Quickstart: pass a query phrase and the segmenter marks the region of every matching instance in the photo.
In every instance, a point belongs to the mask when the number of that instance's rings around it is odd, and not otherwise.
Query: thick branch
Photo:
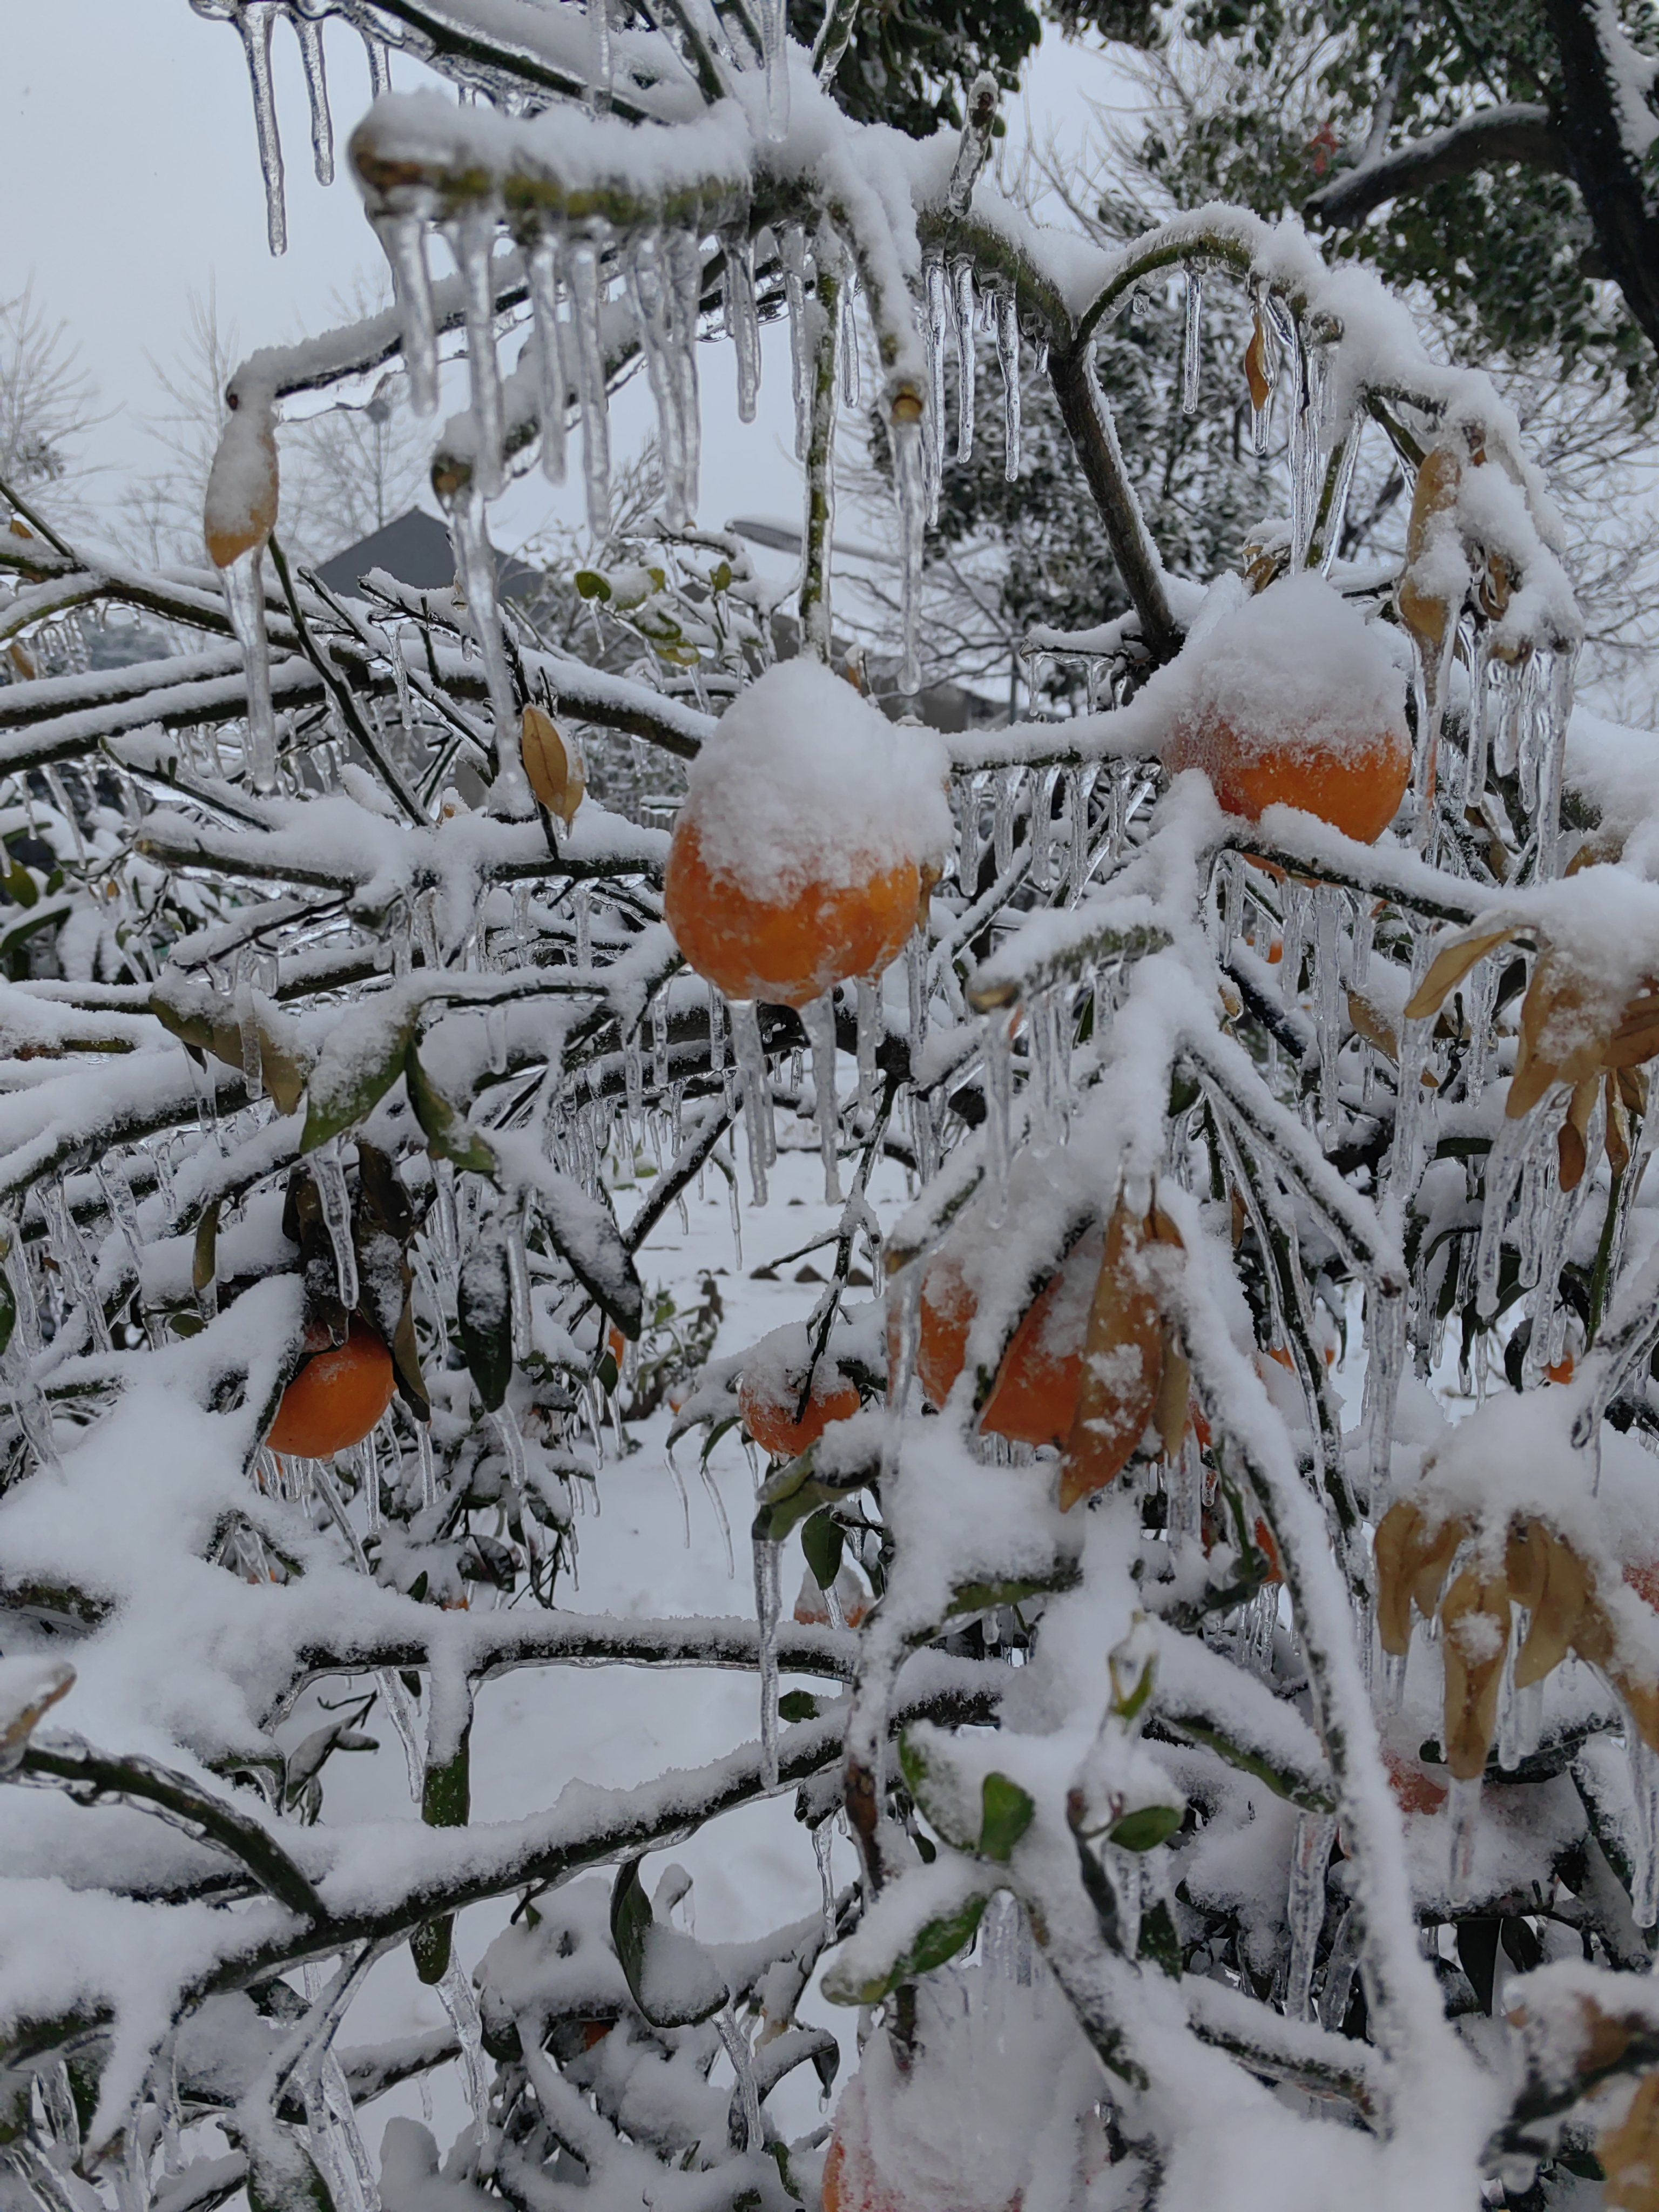
[[[1169,606],[1161,562],[1125,467],[1115,430],[1094,370],[1091,347],[1086,343],[1051,359],[1050,376],[1065,425],[1100,514],[1125,586],[1140,617],[1142,636],[1156,663],[1174,659],[1183,635]]]
[[[1540,106],[1514,104],[1486,109],[1333,178],[1308,198],[1303,210],[1309,223],[1334,228],[1355,227],[1374,210],[1395,198],[1424,191],[1433,185],[1486,168],[1514,163],[1561,174],[1570,172],[1569,152],[1547,110]]]
[[[1620,36],[1592,0],[1544,0],[1544,15],[1557,51],[1562,88],[1557,122],[1571,175],[1583,199],[1607,272],[1619,285],[1632,314],[1656,349],[1659,347],[1659,212],[1644,188],[1640,148],[1631,143],[1626,101],[1635,97],[1622,82],[1619,64],[1632,56],[1612,52],[1608,40]]]

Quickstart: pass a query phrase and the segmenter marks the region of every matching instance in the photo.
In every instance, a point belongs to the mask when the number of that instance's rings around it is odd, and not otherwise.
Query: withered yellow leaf
[[[1530,1627],[1516,1659],[1515,1679],[1517,1688],[1524,1688],[1551,1674],[1573,1646],[1583,1626],[1591,1591],[1590,1572],[1574,1550],[1553,1532],[1534,1523],[1534,1537],[1542,1557],[1542,1583],[1532,1602]]]
[[[1180,1239],[1157,1210],[1143,1219],[1119,1200],[1108,1224],[1103,1255],[1085,1333],[1079,1396],[1062,1464],[1058,1501],[1062,1510],[1113,1481],[1129,1460],[1158,1406],[1164,1367],[1165,1332],[1147,1250],[1153,1244]]]
[[[1420,1019],[1438,1012],[1446,998],[1487,953],[1514,939],[1517,932],[1514,926],[1493,931],[1460,932],[1443,944],[1423,981],[1405,1009],[1407,1019]]]
[[[1456,1780],[1474,1780],[1482,1774],[1496,1730],[1498,1702],[1510,1626],[1510,1605],[1504,1577],[1488,1577],[1469,1567],[1456,1577],[1440,1607],[1444,1678],[1444,1745],[1447,1765]]]
[[[538,800],[569,829],[585,795],[585,781],[550,715],[532,703],[524,708],[520,750],[526,775]]]
[[[1639,2082],[1622,2121],[1599,2136],[1595,2150],[1605,2173],[1604,2203],[1620,2212],[1659,2212],[1659,2072],[1646,2075]]]

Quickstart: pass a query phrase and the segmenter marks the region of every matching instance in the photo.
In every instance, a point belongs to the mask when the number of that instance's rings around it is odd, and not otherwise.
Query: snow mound
[[[815,659],[805,657],[775,664],[734,702],[690,769],[685,815],[695,823],[702,854],[712,873],[763,901],[777,901],[810,880],[844,888],[907,863],[942,863],[954,833],[945,787],[951,765],[945,747],[935,733],[919,728],[898,729],[852,686]]]
[[[1385,735],[1409,742],[1404,712],[1406,674],[1385,633],[1365,621],[1326,580],[1309,571],[1285,575],[1194,637],[1176,666],[1190,662],[1177,722],[1192,727],[1224,720],[1239,746],[1246,750],[1372,750]]]

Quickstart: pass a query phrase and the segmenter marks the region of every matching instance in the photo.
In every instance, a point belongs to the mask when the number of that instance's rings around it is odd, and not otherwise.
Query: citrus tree
[[[1298,230],[1212,205],[1110,252],[1014,214],[983,179],[996,87],[973,86],[962,131],[917,142],[844,116],[829,94],[856,10],[836,5],[809,55],[773,0],[641,8],[224,1],[249,55],[275,239],[283,227],[270,40],[286,16],[306,57],[319,167],[332,162],[319,15],[367,36],[380,93],[350,137],[349,169],[396,280],[396,309],[237,370],[193,568],[141,572],[87,548],[13,485],[0,698],[4,1428],[0,1433],[0,2144],[9,2190],[45,2207],[282,2208],[911,2207],[1560,2201],[1601,2171],[1612,2203],[1656,2201],[1659,2013],[1646,1972],[1659,1906],[1659,1519],[1648,1462],[1659,1275],[1642,1188],[1659,1005],[1653,741],[1571,714],[1577,620],[1550,500],[1487,382],[1434,364],[1372,278],[1327,267]],[[951,498],[945,364],[964,382],[985,321],[1006,381],[1005,466],[1019,471],[1021,367],[1041,367],[1112,548],[1128,612],[1042,640],[1091,709],[953,739],[885,720],[832,659],[830,559],[838,421],[873,396],[888,442],[912,613],[927,517]],[[836,1261],[810,1322],[714,1360],[704,1323],[677,1339],[676,1431],[708,1447],[740,1422],[770,1461],[754,1503],[752,1616],[588,1615],[572,1605],[574,1492],[610,1481],[602,1439],[665,1389],[668,1358],[639,1273],[653,1231],[732,1142],[762,1204],[781,1106],[817,1116]],[[1092,363],[1098,335],[1145,290],[1184,299],[1183,398],[1201,404],[1205,288],[1243,300],[1250,416],[1288,439],[1283,501],[1213,579],[1172,574],[1147,530]],[[283,401],[374,380],[398,357],[421,414],[465,372],[466,404],[431,433],[458,589],[331,592],[284,555],[276,429]],[[754,1739],[630,1789],[549,1786],[526,1819],[471,1819],[474,1724],[513,1672],[629,1667],[752,1674]],[[665,496],[660,562],[574,580],[611,623],[603,668],[542,640],[498,600],[488,505],[517,471],[580,464],[597,530],[609,502],[607,392],[638,362],[655,398]],[[776,662],[769,607],[733,541],[696,529],[700,344],[730,343],[749,411],[764,318],[787,316],[805,500],[797,658]],[[821,1838],[844,1821],[860,1878],[738,1943],[697,1942],[649,1855],[780,1791]],[[1390,448],[1415,489],[1399,573],[1337,558],[1361,442]],[[340,2043],[357,1994],[405,1946],[450,2025],[410,2042]],[[415,1818],[356,1817],[335,1779],[372,1709],[403,1747]],[[365,2146],[374,2100],[445,2069],[472,2113],[451,2150],[407,2117]],[[830,2007],[861,2008],[859,2056],[830,2127],[781,2124],[797,2071],[836,2071]],[[167,625],[181,649],[136,665],[90,665],[102,610]],[[624,1222],[608,1163],[645,1141],[663,1166]],[[463,94],[384,89],[387,43]],[[803,1553],[823,1602],[781,1620],[783,1558]],[[908,1210],[884,1219],[871,1179],[890,1157],[912,1176]],[[296,1743],[287,1717],[320,1688],[330,1718]],[[484,1950],[457,1916],[498,1906]]]

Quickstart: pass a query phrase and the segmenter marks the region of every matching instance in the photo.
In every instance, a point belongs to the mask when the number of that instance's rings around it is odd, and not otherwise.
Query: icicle
[[[930,525],[937,523],[942,467],[945,396],[945,337],[949,315],[949,295],[944,262],[934,256],[925,262],[923,274],[925,307],[924,332],[928,372],[928,399],[922,422],[927,504]]]
[[[246,777],[252,790],[264,794],[276,790],[277,779],[277,738],[271,695],[262,563],[263,541],[248,548],[219,571],[229,618],[242,653],[247,698]]]
[[[811,1831],[815,1856],[820,1877],[823,1942],[827,1947],[836,1940],[837,1924],[832,1867],[834,1819],[832,1815],[821,1820]]]
[[[671,1034],[666,989],[661,989],[653,995],[651,1006],[651,1017],[653,1082],[659,1091],[666,1091],[669,1081]]]
[[[841,1205],[837,1153],[839,1129],[834,993],[831,989],[801,1009],[801,1018],[811,1043],[816,1119],[824,1173],[824,1194],[826,1205]]]
[[[736,356],[738,412],[740,421],[746,424],[754,421],[761,376],[761,339],[755,284],[753,240],[745,233],[728,234],[725,240],[724,319],[726,330],[733,344]]]
[[[370,100],[377,100],[391,90],[390,47],[384,40],[363,34],[363,42],[370,80]]]
[[[532,1216],[532,1201],[527,1194],[516,1213],[507,1223],[506,1239],[510,1295],[512,1351],[514,1360],[522,1363],[534,1353],[534,1314],[532,1283],[529,1262],[528,1233]]]
[[[1021,429],[1020,338],[1017,297],[1011,289],[997,293],[995,329],[998,359],[1003,380],[1005,438],[1005,479],[1011,483],[1018,479],[1021,459]]]
[[[541,459],[544,475],[554,484],[563,484],[567,471],[566,404],[569,385],[564,365],[558,309],[559,294],[558,242],[555,235],[544,230],[534,237],[525,255],[534,325],[541,422]]]
[[[1561,798],[1565,743],[1573,697],[1575,649],[1550,654],[1547,673],[1542,676],[1537,714],[1538,738],[1537,811],[1538,853],[1535,880],[1552,881],[1559,872]]]
[[[998,878],[1006,873],[1012,859],[1016,799],[1024,772],[1017,767],[994,772],[993,854],[994,866]]]
[[[842,398],[844,407],[857,410],[860,401],[860,368],[857,323],[854,303],[858,281],[856,263],[850,252],[845,258],[842,275],[838,349],[842,374]]]
[[[1334,1815],[1304,1813],[1298,1816],[1292,1850],[1286,1912],[1289,1942],[1285,2014],[1292,2021],[1307,2021],[1311,2015],[1311,1986],[1326,1906],[1328,1868],[1337,1824]]]
[[[1362,1910],[1358,1905],[1351,1905],[1344,1913],[1332,1944],[1319,2004],[1320,2022],[1329,2033],[1340,2033],[1351,2005],[1353,1980],[1358,1963],[1363,1930]]]
[[[1479,1776],[1465,1780],[1453,1778],[1449,1789],[1449,1896],[1454,1905],[1470,1901],[1473,1891],[1473,1875],[1482,1801],[1482,1781]]]
[[[775,233],[784,276],[786,301],[789,325],[794,423],[794,453],[797,459],[804,459],[808,450],[811,422],[811,404],[814,365],[806,321],[805,283],[805,245],[804,230],[798,222],[781,226]]]
[[[1320,1068],[1320,1118],[1327,1135],[1334,1138],[1338,1117],[1338,1062],[1344,1031],[1346,1008],[1341,983],[1339,933],[1343,894],[1332,886],[1319,886],[1313,893],[1315,937],[1314,965],[1314,1004]]]
[[[753,2064],[753,2052],[729,2005],[715,2015],[715,2026],[732,2069],[744,2118],[745,2154],[758,2151],[764,2144],[764,2130],[758,2087]]]
[[[681,229],[670,233],[666,252],[666,273],[670,305],[671,365],[678,396],[681,425],[681,501],[689,524],[696,517],[699,492],[701,414],[697,362],[702,276],[701,239],[698,232]]]
[[[878,1096],[877,1050],[885,1034],[880,990],[878,982],[862,978],[856,985],[857,1064],[858,1076],[857,1111],[866,1133],[871,1127]]]
[[[589,40],[588,69],[588,88],[591,103],[595,112],[605,112],[611,105],[613,78],[613,52],[609,0],[586,0]]]
[[[778,1638],[781,1614],[779,1545],[757,1536],[752,1544],[758,1633],[758,1661],[763,1788],[769,1792],[779,1787],[779,1698]]]
[[[1632,1917],[1639,1929],[1649,1929],[1659,1920],[1659,1758],[1645,1743],[1632,1723],[1626,1721],[1627,1753],[1636,1819],[1632,1898]]]
[[[531,813],[529,788],[522,765],[519,738],[519,711],[503,645],[501,620],[496,594],[495,560],[488,538],[486,511],[481,485],[470,476],[445,498],[459,583],[482,655],[495,727],[496,772],[495,791],[498,803],[505,799],[513,813]]]
[[[1341,456],[1324,527],[1319,573],[1329,576],[1339,554],[1360,448],[1364,416],[1358,410],[1351,416],[1343,434]]]
[[[350,1205],[337,1138],[311,1154],[312,1173],[335,1259],[337,1295],[348,1315],[356,1310],[359,1298],[358,1271],[351,1228]]]
[[[788,0],[756,0],[754,11],[759,28],[762,61],[766,77],[766,135],[774,143],[781,143],[787,132],[790,115],[790,93],[787,67],[787,24]]]
[[[501,489],[503,430],[502,402],[495,342],[495,309],[492,255],[499,215],[493,204],[474,201],[466,204],[444,230],[463,286],[471,408],[478,429],[475,470],[480,489],[486,498],[495,497]]]
[[[1400,1384],[1405,1364],[1407,1320],[1406,1302],[1401,1295],[1389,1296],[1373,1288],[1366,1293],[1367,1365],[1362,1407],[1362,1424],[1368,1439],[1370,1462],[1367,1476],[1371,1498],[1380,1502],[1388,1496],[1392,1471],[1392,1432]]]
[[[234,19],[243,43],[251,83],[259,161],[265,190],[269,250],[274,257],[286,253],[287,238],[283,167],[271,71],[271,37],[279,9],[275,0],[243,0]]]
[[[770,1085],[755,1001],[728,1000],[735,1060],[742,1086],[753,1200],[757,1207],[767,1204],[767,1172],[776,1156]]]
[[[628,289],[638,322],[649,383],[657,411],[667,517],[671,530],[684,530],[690,519],[684,495],[685,461],[684,433],[661,250],[658,240],[648,235],[640,240],[624,262]]]
[[[1184,324],[1182,353],[1182,407],[1183,415],[1191,417],[1197,413],[1200,401],[1201,353],[1202,277],[1196,265],[1188,265],[1186,272]]]
[[[583,434],[584,470],[589,529],[601,543],[610,532],[610,467],[607,399],[601,331],[602,293],[598,240],[585,236],[570,244],[567,274],[572,304],[571,328],[575,342],[578,400]]]
[[[973,453],[975,422],[976,390],[976,351],[975,336],[975,298],[974,265],[969,256],[960,256],[953,259],[950,270],[954,314],[954,331],[958,364],[958,417],[957,459],[961,463],[970,461]]]
[[[1505,1118],[1500,1124],[1487,1159],[1485,1198],[1476,1265],[1476,1310],[1482,1318],[1490,1319],[1497,1314],[1503,1238],[1510,1206],[1524,1171],[1527,1158],[1545,1113],[1540,1112],[1512,1121]]]
[[[331,186],[334,179],[333,143],[321,23],[301,10],[290,17],[298,40],[308,97],[314,173],[319,186]]]
[[[434,413],[439,399],[439,356],[437,330],[426,250],[424,211],[380,211],[371,217],[392,271],[402,327],[402,348],[410,384],[410,404],[415,416],[425,418]]]
[[[920,604],[927,508],[920,422],[913,416],[902,415],[896,404],[892,425],[895,486],[900,520],[902,586],[902,659],[897,689],[912,696],[923,687],[919,655]]]
[[[489,2138],[489,2096],[491,2073],[483,2049],[482,2025],[477,1997],[470,1976],[463,1969],[452,1943],[450,1960],[436,1987],[459,2043],[468,2094],[481,2149]]]
[[[1019,1017],[1018,1007],[987,1015],[985,1072],[987,1093],[988,1179],[994,1213],[999,1215],[1005,1195],[1012,1155],[1012,1039]]]
[[[928,946],[925,926],[913,932],[905,946],[908,1049],[911,1082],[915,1084],[927,1038],[929,1000],[928,985]]]

